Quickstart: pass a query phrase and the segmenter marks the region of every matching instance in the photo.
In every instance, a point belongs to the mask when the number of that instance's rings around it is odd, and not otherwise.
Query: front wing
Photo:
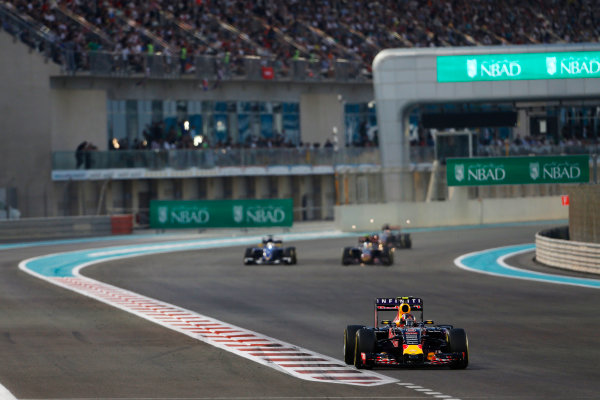
[[[361,353],[361,359],[363,367],[370,368],[386,368],[384,367],[410,368],[444,366],[450,366],[456,363],[460,363],[465,359],[466,355],[465,353],[432,353],[425,359],[418,361],[412,361],[405,362],[400,354],[399,358],[393,354],[387,353]]]
[[[282,252],[278,252],[270,258],[266,258],[262,256],[262,249],[258,248],[254,248],[251,255],[244,257],[244,263],[247,265],[253,264],[262,265],[260,264],[267,265],[288,264],[292,264],[292,257],[286,255]]]

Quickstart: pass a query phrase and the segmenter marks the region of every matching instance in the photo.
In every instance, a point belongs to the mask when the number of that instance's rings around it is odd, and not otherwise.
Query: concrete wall
[[[337,133],[339,147],[345,146],[345,137],[343,128],[344,120],[344,106],[340,95],[336,94],[320,94],[308,93],[302,95],[300,101],[300,123],[302,134],[301,140],[305,143],[319,143],[322,145],[328,138],[333,141],[333,136],[334,126]]]
[[[46,60],[38,53],[30,51],[28,47],[0,30],[0,48],[2,52],[0,59],[0,132],[2,139],[0,150],[0,187],[16,187],[18,205],[22,216],[36,216],[52,214],[54,199],[53,189],[50,181],[52,138],[50,127],[52,123],[52,99],[48,76],[52,73],[59,73],[59,67]]]
[[[373,86],[370,81],[346,83],[341,82],[301,81],[260,81],[228,80],[221,81],[217,87],[206,91],[202,89],[202,81],[190,76],[184,76],[180,78],[157,78],[147,79],[141,76],[121,77],[112,77],[89,76],[85,74],[73,76],[56,74],[50,77],[50,84],[53,89],[86,90],[102,90],[106,92],[109,99],[120,100],[133,99],[148,100],[159,99],[184,100],[241,101],[259,101],[300,102],[302,95],[309,94],[320,96],[341,96],[343,101],[355,103],[366,103],[373,100]]]
[[[99,150],[108,150],[107,121],[107,100],[105,91],[92,89],[86,90],[56,89],[51,91],[51,106],[52,122],[51,126],[52,140],[52,149],[73,150],[84,140],[92,143],[97,146]]]
[[[600,186],[587,184],[584,184],[569,188],[568,193],[570,199],[569,214],[569,227],[570,239],[574,241],[600,244]]]
[[[554,237],[553,234],[558,233],[564,233],[568,236],[568,227],[558,227],[549,230],[540,232],[536,234],[536,261],[546,265],[567,270],[591,273],[600,274],[600,244],[568,240],[561,238]]]
[[[358,231],[379,230],[383,224],[388,223],[410,228],[489,224],[496,223],[534,221],[560,220],[568,218],[568,207],[562,206],[560,196],[520,198],[508,198],[473,200],[467,200],[466,192],[455,194],[451,200],[439,202],[395,202],[380,204],[346,205],[335,207],[335,219],[336,227],[344,231]]]

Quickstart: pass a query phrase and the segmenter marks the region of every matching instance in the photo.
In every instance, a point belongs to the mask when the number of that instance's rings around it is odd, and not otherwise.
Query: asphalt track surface
[[[470,364],[467,370],[382,370],[376,371],[398,379],[399,383],[370,387],[304,381],[224,351],[99,302],[42,281],[19,270],[17,266],[25,258],[63,251],[112,245],[108,242],[34,247],[0,251],[0,382],[18,399],[340,399],[592,399],[600,398],[600,290],[491,276],[461,270],[454,265],[454,259],[466,253],[501,246],[534,242],[534,233],[550,225],[527,225],[412,233],[413,249],[397,251],[394,267],[356,266],[343,267],[340,263],[341,247],[355,243],[353,238],[295,242],[300,260],[296,266],[242,266],[243,246],[153,255],[106,262],[83,269],[84,275],[342,360],[343,329],[349,324],[373,324],[373,298],[386,296],[411,295],[423,297],[426,318],[464,328],[469,336]],[[541,267],[532,260],[533,252],[510,259],[511,264],[551,273],[555,270]]]

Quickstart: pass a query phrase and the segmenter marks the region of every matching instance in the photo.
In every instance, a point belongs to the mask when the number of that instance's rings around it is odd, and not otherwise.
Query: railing
[[[380,165],[379,148],[361,148],[357,147],[336,150],[332,148],[306,149],[287,148],[267,149],[260,148],[252,149],[204,149],[182,150],[123,150],[101,151],[62,151],[53,153],[53,170],[96,169],[107,169],[140,168],[157,170],[169,168],[182,170],[194,167],[201,169],[232,167],[313,165],[311,166],[360,165]]]
[[[124,56],[120,53],[101,51],[90,51],[69,57],[64,60],[82,60],[81,63],[66,63],[62,71],[66,74],[88,74],[96,76],[123,76],[136,75],[151,78],[176,78],[187,76],[207,80],[210,85],[215,81],[239,79],[248,80],[341,81],[365,80],[370,79],[361,69],[361,63],[340,59],[336,60],[331,67],[323,68],[319,62],[312,62],[302,58],[283,60],[270,56],[242,56],[227,63],[225,55],[197,55],[191,56],[184,62],[174,55],[161,53],[157,53],[153,55],[143,54],[131,54]]]
[[[566,143],[557,145],[543,144],[526,144],[518,145],[514,144],[502,145],[490,145],[484,146],[480,144],[477,148],[477,157],[484,157],[488,156],[492,157],[513,156],[540,155],[555,155],[568,154],[572,155],[577,154],[599,154],[600,150],[600,144],[596,143],[591,143],[587,144],[581,143]]]
[[[376,147],[347,147],[338,149],[323,147],[319,148],[204,148],[185,150],[122,150],[100,151],[63,151],[53,152],[53,170],[142,168],[156,170],[168,168],[177,169],[185,169],[192,168],[207,169],[219,167],[284,166],[298,165],[319,166],[354,165],[381,165],[380,150]],[[539,155],[590,154],[595,169],[600,148],[593,146],[551,146],[534,148],[511,146],[507,152],[503,146],[480,146],[475,157],[489,157]],[[411,163],[416,164],[430,164],[435,160],[434,147],[411,146],[410,151]],[[596,182],[596,175],[592,181]]]

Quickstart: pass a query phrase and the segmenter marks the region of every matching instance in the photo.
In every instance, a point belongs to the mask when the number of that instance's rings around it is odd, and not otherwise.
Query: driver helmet
[[[415,319],[413,315],[408,313],[402,316],[402,325],[410,327],[414,326],[415,322]]]
[[[263,244],[266,244],[271,242],[272,244],[273,240],[273,236],[271,235],[266,235],[268,236],[264,236],[262,240]]]

